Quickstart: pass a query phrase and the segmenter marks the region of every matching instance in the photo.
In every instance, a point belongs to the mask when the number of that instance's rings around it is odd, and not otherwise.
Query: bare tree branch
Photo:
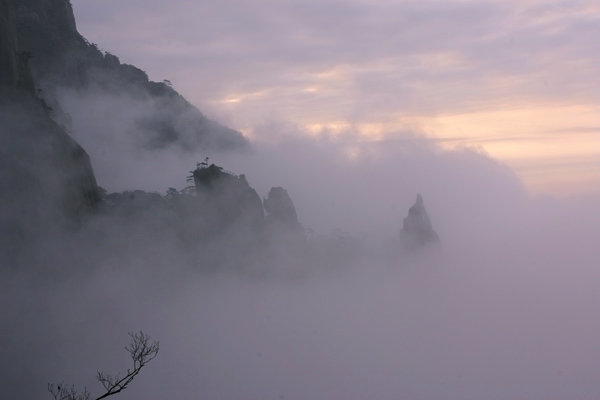
[[[128,385],[146,364],[157,356],[159,349],[159,341],[150,342],[151,337],[140,331],[139,333],[135,332],[128,333],[131,339],[130,343],[125,349],[130,353],[133,363],[133,369],[128,369],[126,374],[122,379],[118,374],[114,376],[100,371],[97,374],[97,379],[103,386],[106,392],[94,400],[99,400],[118,393],[127,388]],[[48,384],[48,391],[53,395],[55,400],[89,400],[91,395],[86,387],[82,393],[77,393],[73,385],[69,389],[64,382],[56,385]]]
[[[91,394],[87,391],[86,387],[82,393],[77,393],[74,386],[68,387],[63,382],[56,385],[52,384],[48,384],[48,390],[53,396],[55,400],[89,400]]]
[[[141,331],[138,333],[129,333],[131,340],[129,345],[125,348],[130,354],[133,361],[133,370],[128,369],[126,374],[123,378],[119,378],[119,375],[113,376],[106,374],[102,372],[98,372],[97,377],[98,381],[104,386],[106,393],[96,399],[99,400],[109,396],[120,392],[125,389],[128,385],[146,364],[150,361],[155,358],[159,350],[159,342],[155,341],[149,344],[150,337]]]

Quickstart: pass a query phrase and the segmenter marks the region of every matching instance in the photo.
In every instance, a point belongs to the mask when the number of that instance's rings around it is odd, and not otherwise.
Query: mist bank
[[[338,242],[325,241],[332,251],[317,264],[307,251],[296,253],[285,245],[293,241],[269,241],[271,254],[267,270],[255,270],[266,259],[246,258],[228,234],[199,241],[186,242],[156,208],[98,216],[75,232],[52,236],[30,250],[30,269],[2,274],[3,341],[12,345],[5,362],[3,381],[17,397],[45,397],[46,382],[68,381],[97,393],[96,370],[124,371],[128,358],[122,350],[127,332],[142,329],[161,342],[161,353],[120,396],[124,398],[200,397],[204,398],[285,399],[329,398],[500,399],[583,399],[596,396],[600,391],[596,382],[598,325],[594,317],[600,298],[597,294],[600,220],[597,199],[530,198],[512,170],[475,149],[442,150],[423,137],[407,134],[403,141],[379,143],[326,135],[313,139],[293,135],[278,141],[255,143],[255,153],[213,160],[229,169],[243,174],[259,199],[268,196],[270,187],[284,185],[295,206],[296,214],[311,245],[310,227],[316,236],[331,239],[335,228],[348,234],[342,238],[359,240],[360,246],[338,246]],[[425,206],[442,243],[441,252],[391,259],[385,257],[388,244],[398,245],[400,229],[417,192],[423,195]],[[187,162],[175,153],[162,164],[140,162],[137,169],[123,171],[129,180],[150,173],[158,189],[174,175],[186,186],[179,164]],[[231,256],[225,268],[208,268],[219,264],[209,257],[210,252]],[[239,237],[245,240],[257,239],[251,231]]]
[[[141,247],[136,255],[126,252],[107,257],[84,274],[46,278],[2,275],[3,308],[4,336],[12,346],[4,360],[11,365],[3,376],[14,393],[27,393],[27,397],[45,397],[45,383],[65,380],[98,392],[93,376],[97,370],[123,371],[129,361],[122,349],[128,331],[142,329],[161,341],[161,353],[120,398],[151,398],[200,396],[204,398],[285,399],[374,397],[394,399],[400,396],[421,399],[534,399],[591,398],[600,392],[596,378],[598,324],[594,322],[599,300],[596,289],[600,277],[596,267],[600,254],[596,245],[598,218],[588,218],[597,206],[569,203],[539,209],[537,215],[515,219],[514,230],[495,232],[493,224],[476,236],[462,236],[444,244],[443,260],[425,257],[394,265],[370,262],[312,274],[301,279],[257,278],[237,273],[201,274],[190,266],[186,254],[163,244]]]
[[[84,65],[76,58],[74,73],[45,78],[48,103],[38,97],[24,61],[17,59],[14,36],[0,55],[2,84],[10,87],[6,103],[0,104],[2,149],[0,252],[0,341],[6,345],[0,363],[0,385],[8,398],[47,398],[46,384],[64,381],[98,393],[95,371],[114,373],[130,368],[126,352],[127,332],[142,330],[161,342],[161,353],[119,397],[123,398],[290,399],[406,398],[415,399],[583,399],[598,396],[598,306],[600,214],[598,198],[531,198],[513,171],[476,148],[444,150],[417,132],[398,133],[396,141],[368,141],[350,132],[309,137],[284,123],[258,126],[252,152],[223,152],[227,145],[210,146],[195,134],[199,116],[165,83],[151,83],[143,73],[75,36],[76,29],[68,8],[50,8],[39,14],[45,28],[65,32],[94,63]],[[435,232],[441,244],[403,253],[401,230],[412,225],[411,215]],[[57,3],[29,0],[18,16],[32,22],[31,6]],[[0,19],[2,32],[14,32],[13,20]],[[119,86],[136,80],[133,91]],[[158,113],[166,102],[177,107]]]

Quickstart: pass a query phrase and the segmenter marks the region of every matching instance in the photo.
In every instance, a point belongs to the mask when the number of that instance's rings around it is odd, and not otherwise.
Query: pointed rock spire
[[[438,235],[433,228],[427,212],[425,209],[422,196],[418,194],[414,205],[410,207],[407,217],[403,219],[403,226],[400,235],[401,250],[404,252],[410,252],[429,245],[440,243]]]
[[[264,207],[268,214],[267,218],[276,220],[290,227],[294,228],[298,227],[298,220],[295,207],[287,191],[281,187],[272,187],[267,197],[263,201]]]

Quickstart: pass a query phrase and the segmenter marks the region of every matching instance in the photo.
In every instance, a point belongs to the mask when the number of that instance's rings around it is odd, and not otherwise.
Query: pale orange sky
[[[175,88],[205,113],[253,138],[261,138],[260,126],[270,120],[284,121],[311,135],[321,131],[361,133],[368,141],[409,131],[434,139],[444,148],[475,146],[512,167],[532,193],[564,195],[600,193],[600,57],[596,47],[600,32],[600,3],[594,0],[544,1],[491,0],[487,1],[432,0],[419,2],[400,0],[361,1],[311,0],[282,2],[271,0],[261,0],[250,3],[239,0],[197,2],[190,0],[132,2],[73,0],[79,30],[91,41],[148,72],[152,80],[170,79]]]

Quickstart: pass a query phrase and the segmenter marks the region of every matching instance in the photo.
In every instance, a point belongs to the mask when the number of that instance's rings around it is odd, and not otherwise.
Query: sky
[[[389,139],[402,132],[416,132],[436,141],[444,148],[467,146],[478,148],[513,167],[531,192],[555,195],[598,194],[600,190],[600,56],[596,46],[600,31],[600,4],[595,0],[543,1],[534,0],[470,1],[444,0],[425,1],[303,0],[282,1],[268,0],[171,1],[149,0],[116,1],[72,0],[79,31],[99,47],[145,70],[154,81],[170,80],[176,89],[205,113],[253,138],[261,138],[259,127],[267,121],[285,121],[306,135],[358,133],[363,141]]]
[[[0,321],[0,342],[9,344],[0,360],[0,384],[11,398],[48,398],[46,382],[73,384],[100,395],[96,372],[124,372],[130,363],[124,350],[129,332],[142,330],[161,342],[160,354],[119,397],[124,400],[146,398],[259,399],[288,400],[316,399],[505,400],[584,400],[600,398],[600,292],[600,245],[600,170],[600,107],[597,41],[600,31],[600,5],[596,2],[470,1],[240,1],[72,0],[80,32],[93,43],[148,72],[153,81],[166,80],[206,114],[240,131],[253,141],[254,152],[211,155],[211,161],[242,174],[262,198],[276,185],[287,188],[308,238],[300,251],[284,235],[257,252],[269,254],[266,265],[235,251],[236,234],[202,242],[181,216],[145,210],[93,217],[79,230],[62,235],[55,231],[27,248],[23,258],[28,267],[13,271],[0,268]],[[118,109],[142,107],[129,99],[93,90],[82,94],[67,93],[59,100],[72,117],[74,138],[88,151],[98,183],[110,192],[130,189],[159,190],[186,185],[185,174],[206,155],[140,149],[138,137],[130,134]],[[442,248],[391,262],[403,219],[420,192]],[[239,268],[212,274],[211,255],[223,254]]]

